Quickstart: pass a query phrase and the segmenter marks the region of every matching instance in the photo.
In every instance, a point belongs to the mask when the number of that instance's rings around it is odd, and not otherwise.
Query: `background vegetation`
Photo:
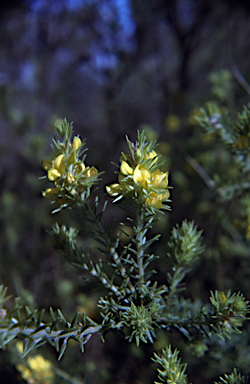
[[[168,237],[172,226],[186,218],[194,221],[203,232],[206,252],[186,279],[188,294],[195,300],[207,301],[210,290],[221,289],[243,292],[249,301],[249,236],[250,214],[248,198],[220,199],[214,181],[220,186],[228,184],[237,171],[229,151],[214,132],[210,133],[197,124],[194,116],[206,101],[213,100],[219,107],[228,106],[234,118],[249,98],[249,89],[244,80],[250,80],[249,66],[250,52],[248,45],[250,9],[248,2],[241,1],[149,0],[113,1],[109,0],[49,1],[1,1],[0,12],[0,188],[1,192],[0,201],[0,282],[9,287],[9,292],[35,308],[61,307],[63,313],[70,315],[76,308],[87,311],[91,317],[95,317],[96,285],[90,290],[79,274],[52,249],[47,231],[56,220],[78,226],[78,218],[62,211],[56,218],[50,215],[50,206],[41,198],[42,182],[37,179],[42,175],[41,161],[49,151],[50,141],[55,132],[53,126],[56,119],[66,117],[68,121],[74,121],[75,132],[87,140],[89,162],[105,173],[105,185],[115,181],[113,161],[117,163],[120,151],[125,149],[125,134],[135,141],[137,129],[146,129],[150,138],[157,138],[160,143],[158,150],[164,155],[172,187],[172,212],[165,214],[158,226]],[[68,381],[86,383],[153,383],[154,377],[148,366],[148,358],[153,353],[150,345],[138,349],[110,333],[104,345],[96,336],[88,343],[87,352],[83,356],[73,344],[58,366],[56,353],[48,347],[42,351]],[[210,383],[223,373],[230,373],[234,365],[245,374],[250,374],[248,329],[243,338],[237,337],[227,344],[223,343],[197,358],[186,351],[182,340],[174,340],[182,351],[182,361],[188,362],[188,378],[193,383]],[[18,352],[13,345],[13,350],[0,351],[0,376],[13,383],[23,380],[17,368],[19,360]],[[81,222],[83,247],[95,251],[95,245],[84,231],[85,224]],[[120,220],[122,213],[117,207],[109,208],[109,215]],[[164,333],[157,348],[161,349],[169,341]],[[156,252],[163,254],[160,241]],[[159,260],[158,270],[162,269],[163,260]]]

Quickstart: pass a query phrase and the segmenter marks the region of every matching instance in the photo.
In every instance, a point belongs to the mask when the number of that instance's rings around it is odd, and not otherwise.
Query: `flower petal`
[[[144,181],[142,180],[145,179],[149,181],[151,178],[151,174],[150,172],[145,166],[141,165],[137,165],[134,171],[134,174],[133,178],[134,182],[139,183],[139,184]]]
[[[52,169],[52,161],[48,160],[42,160],[42,166],[45,171],[48,171],[51,167]]]
[[[65,156],[66,155],[62,154],[58,156],[57,156],[55,160],[53,160],[52,165],[52,167],[56,169],[62,174],[65,170]]]
[[[168,173],[164,173],[157,170],[152,175],[152,186],[159,189],[163,189],[167,188],[168,184]]]
[[[61,173],[56,169],[55,168],[51,168],[48,172],[48,178],[50,181],[54,181],[58,178],[61,177]]]
[[[130,175],[133,174],[133,170],[126,161],[123,160],[120,167],[120,171],[122,174],[128,176],[126,175]]]
[[[59,188],[48,188],[43,192],[42,193],[43,197],[50,200],[54,200],[56,198],[60,191]]]
[[[66,176],[66,180],[68,184],[72,184],[75,180],[74,176],[69,172],[67,172]]]
[[[116,183],[114,184],[109,185],[111,186],[106,186],[107,193],[111,196],[117,196],[123,192],[124,190],[124,189],[120,184]]]
[[[76,151],[81,145],[81,139],[79,137],[75,136],[73,140],[73,146]]]

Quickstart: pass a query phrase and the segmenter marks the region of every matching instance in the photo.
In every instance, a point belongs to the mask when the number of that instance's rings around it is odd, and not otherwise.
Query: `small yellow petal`
[[[226,301],[226,297],[224,293],[225,292],[219,292],[219,299],[221,303],[225,303]]]
[[[91,178],[96,176],[98,174],[98,170],[94,167],[92,166],[90,169],[89,167],[87,168],[88,170],[86,173],[87,177]]]
[[[141,152],[140,149],[137,149],[136,152],[136,156],[139,158],[141,156]]]
[[[155,151],[151,151],[148,155],[145,156],[145,160],[152,159],[151,164],[152,167],[158,160],[158,156],[156,152]]]
[[[151,174],[150,172],[145,166],[141,165],[137,165],[137,166],[134,171],[134,174],[133,179],[135,183],[139,183],[140,186],[144,188],[148,189],[149,182],[151,178]]]
[[[57,156],[55,160],[53,160],[52,165],[52,167],[56,169],[62,174],[65,170],[65,156],[66,155],[62,154],[58,156]]]
[[[50,181],[54,181],[58,178],[61,177],[61,173],[56,169],[55,168],[51,168],[48,172],[48,178]]]
[[[157,157],[157,153],[155,151],[151,151],[148,155],[147,158],[150,159]]]
[[[150,199],[149,196],[146,200],[146,204],[148,204],[148,205],[153,207],[157,209],[160,209],[162,206],[161,195],[158,195],[154,192],[150,192]]]
[[[72,164],[76,162],[76,151],[73,149],[70,155],[68,156],[67,161],[68,165]]]
[[[120,167],[120,171],[122,174],[128,176],[126,175],[130,175],[133,174],[133,170],[126,161],[123,160]]]
[[[46,171],[48,171],[52,166],[52,161],[46,160],[42,160],[42,168]]]
[[[152,175],[152,180],[151,182],[154,187],[159,189],[163,189],[167,188],[168,184],[168,173],[164,173],[157,170]]]
[[[72,184],[75,180],[74,176],[69,172],[67,172],[66,176],[66,180],[68,184]]]
[[[85,170],[86,167],[85,167],[84,163],[80,163],[79,165],[78,163],[75,169],[75,173],[78,174]]]
[[[114,184],[109,185],[111,186],[106,186],[107,193],[109,194],[109,195],[114,197],[119,195],[120,194],[124,191],[123,187],[120,184],[116,183]]]
[[[161,197],[161,201],[167,201],[169,199],[170,195],[169,191],[167,189],[166,193],[162,194]]]
[[[56,198],[60,191],[59,188],[48,188],[43,192],[42,193],[43,197],[50,200],[54,200]]]
[[[81,145],[81,139],[80,138],[75,136],[73,140],[73,146],[76,151]]]

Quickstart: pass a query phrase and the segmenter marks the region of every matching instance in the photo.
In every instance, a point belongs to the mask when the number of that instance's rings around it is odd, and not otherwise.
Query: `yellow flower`
[[[87,169],[88,169],[86,174],[88,178],[90,178],[94,177],[98,174],[98,170],[94,167],[92,166],[91,168],[87,167]]]
[[[139,148],[138,150],[137,148],[136,153],[137,158],[140,158],[141,154],[141,152]]]
[[[84,163],[79,163],[81,164],[77,164],[77,166],[75,168],[75,172],[76,174],[80,174],[81,172],[85,170],[85,168],[86,168]]]
[[[220,291],[222,292],[219,292],[219,297],[220,303],[224,304],[226,301],[226,297],[224,293],[225,292]]]
[[[69,172],[67,172],[66,176],[66,180],[68,184],[72,184],[75,180],[74,176]]]
[[[52,168],[56,169],[57,170],[62,174],[64,171],[65,173],[65,156],[66,155],[62,154],[58,156],[52,161]]]
[[[54,200],[56,198],[60,191],[59,188],[48,188],[43,192],[42,193],[43,197],[50,200]]]
[[[151,166],[155,164],[157,162],[158,158],[157,153],[155,151],[151,151],[148,155],[146,153],[145,158],[145,160],[152,159]]]
[[[23,352],[23,342],[19,341],[16,343],[16,348],[18,351],[18,352],[22,354]]]
[[[123,160],[120,167],[120,171],[123,175],[128,176],[126,175],[131,175],[133,174],[133,170],[126,161]]]
[[[160,209],[162,206],[162,202],[160,198],[160,195],[159,195],[154,192],[150,192],[150,197],[146,198],[146,204],[155,208]]]
[[[42,160],[42,166],[45,171],[48,171],[52,166],[52,161],[48,160]]]
[[[49,181],[54,181],[58,178],[61,177],[61,173],[56,169],[55,168],[51,168],[48,172],[48,177]]]
[[[40,355],[38,355],[34,357],[29,357],[28,360],[28,364],[31,369],[35,371],[41,371],[50,370],[52,367],[52,365],[50,361],[45,359]]]
[[[62,154],[58,156],[51,162],[51,161],[44,160],[46,161],[42,161],[42,165],[45,170],[48,170],[48,178],[50,181],[54,181],[60,177],[65,170],[65,156]]]
[[[23,378],[24,379],[30,384],[37,384],[37,380],[36,382],[32,377],[32,373],[31,370],[26,367],[25,366],[21,364],[17,364],[16,367],[21,374],[21,375]]]
[[[168,200],[169,196],[168,187],[168,172],[164,173],[157,169],[156,171],[156,165],[158,161],[158,154],[153,150],[149,150],[153,147],[149,144],[141,143],[140,142],[135,144],[131,143],[130,149],[131,155],[122,155],[120,159],[121,164],[118,178],[118,182],[106,187],[107,193],[113,197],[115,197],[114,202],[115,202],[126,196],[131,196],[133,200],[138,200],[139,204],[147,205],[157,209],[162,209],[162,203]]]
[[[75,136],[73,140],[73,146],[76,151],[81,145],[81,139],[80,138]]]
[[[133,179],[135,183],[137,183],[142,187],[146,189],[148,189],[150,180],[151,178],[151,174],[150,172],[145,166],[141,165],[137,165],[134,171]]]
[[[124,189],[120,184],[116,183],[112,184],[110,186],[106,186],[107,193],[109,194],[109,195],[114,197],[119,195],[123,193]]]
[[[81,145],[81,140],[80,138],[75,136],[72,143],[73,147],[72,147],[69,155],[67,159],[67,163],[70,164],[72,164],[76,162],[77,156],[77,151]]]
[[[168,191],[164,194],[158,194],[154,192],[150,192],[150,199],[149,196],[146,200],[146,204],[153,207],[157,209],[160,209],[162,206],[162,202],[167,201],[170,195]]]
[[[168,172],[166,173],[160,172],[159,169],[153,173],[152,176],[152,180],[151,182],[153,187],[157,188],[158,189],[163,189],[167,188],[168,184]]]

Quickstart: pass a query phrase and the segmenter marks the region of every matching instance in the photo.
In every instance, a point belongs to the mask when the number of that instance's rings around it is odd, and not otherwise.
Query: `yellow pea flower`
[[[92,166],[91,168],[87,167],[88,170],[86,174],[88,178],[94,177],[98,174],[98,170],[94,167]]]
[[[56,169],[55,168],[51,168],[48,172],[48,178],[50,181],[54,181],[60,177],[61,177],[61,173]]]
[[[43,197],[50,200],[54,200],[56,198],[60,191],[58,188],[47,188],[46,190],[42,192]]]
[[[150,192],[150,198],[149,196],[146,200],[146,204],[153,207],[157,209],[161,209],[162,205],[162,202],[167,201],[170,195],[168,190],[165,194],[158,194],[154,192]]]
[[[48,160],[42,160],[42,168],[46,171],[48,171],[51,167],[52,169],[52,161]]]
[[[147,161],[148,158],[149,159],[157,158],[158,157],[156,152],[154,150],[152,151],[147,155],[145,156]]]
[[[222,292],[219,292],[219,298],[220,302],[224,304],[226,301],[226,297],[224,293],[225,292],[220,291]]]
[[[161,201],[163,201],[163,202],[168,200],[170,196],[170,194],[168,190],[167,189],[166,193],[160,195],[161,197]]]
[[[58,156],[52,161],[52,168],[56,169],[57,170],[62,174],[65,170],[65,156],[66,155],[62,154]]]
[[[69,172],[67,172],[66,176],[66,180],[68,184],[72,184],[75,180],[74,176]]]
[[[160,189],[164,189],[167,188],[168,184],[168,172],[166,173],[161,172],[158,170],[152,174],[152,180],[151,182],[153,187]]]
[[[158,155],[157,154],[154,150],[152,151],[148,154],[145,155],[145,160],[147,160],[152,159],[151,166],[155,164],[157,162],[158,158]]]
[[[36,355],[38,356],[30,357],[28,359],[28,364],[32,370],[37,371],[42,371],[47,370],[52,368],[52,365],[50,361],[45,359],[40,355]]]
[[[76,151],[81,145],[81,139],[79,137],[75,136],[73,140],[73,146]]]
[[[145,166],[141,165],[137,165],[134,171],[134,174],[133,178],[134,182],[139,184],[142,187],[146,189],[148,189],[150,180],[151,178],[151,174],[150,172]]]
[[[67,159],[67,163],[70,164],[71,164],[75,163],[77,156],[77,150],[81,145],[81,140],[80,138],[75,136],[72,143],[73,147],[72,149],[71,147],[71,151]]]
[[[107,193],[109,194],[109,195],[114,197],[119,195],[120,194],[124,191],[124,189],[120,184],[116,183],[112,184],[110,186],[106,186]]]
[[[133,174],[133,170],[126,161],[123,160],[120,167],[120,171],[123,175],[128,176],[126,175],[131,175]]]
[[[159,195],[154,192],[150,192],[150,199],[149,196],[146,200],[146,204],[153,207],[157,209],[160,209],[162,206],[162,202],[160,196],[162,195]]]
[[[81,172],[85,170],[85,168],[86,168],[84,163],[79,163],[81,164],[77,164],[77,166],[75,168],[75,172],[76,174],[80,174]]]
[[[140,158],[141,154],[141,152],[139,148],[138,150],[137,148],[136,153],[137,158]]]

